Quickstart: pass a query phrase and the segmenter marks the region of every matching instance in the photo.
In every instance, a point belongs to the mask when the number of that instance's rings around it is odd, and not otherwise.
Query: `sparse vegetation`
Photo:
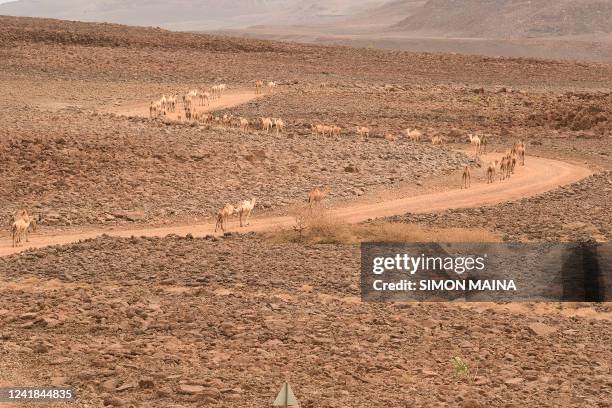
[[[349,224],[328,210],[313,211],[306,209],[299,209],[293,212],[296,222],[292,229],[283,229],[268,233],[267,237],[276,242],[312,243],[317,244],[338,244],[353,245],[362,242],[499,242],[500,238],[483,229],[444,228],[427,229],[411,224],[380,221],[358,224]]]
[[[461,358],[456,356],[451,359],[451,363],[453,368],[453,373],[456,378],[461,379],[465,379],[469,381],[472,381],[474,377],[470,370],[470,368],[467,363]]]

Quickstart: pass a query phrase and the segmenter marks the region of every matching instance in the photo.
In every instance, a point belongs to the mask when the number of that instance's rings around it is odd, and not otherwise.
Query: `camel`
[[[339,136],[342,130],[341,127],[334,125],[332,125],[331,128],[331,133],[335,136]]]
[[[332,136],[333,132],[333,126],[325,125],[323,127],[323,136],[327,135]]]
[[[360,126],[359,125],[356,129],[356,132],[360,137],[365,138],[369,137],[369,135],[370,129],[366,127]]]
[[[197,98],[199,94],[198,91],[199,90],[190,90],[189,92],[188,90],[187,96],[189,99],[193,99]]]
[[[504,180],[508,176],[509,160],[508,156],[504,156],[501,161],[500,164],[500,180]]]
[[[211,87],[211,95],[213,99],[220,99],[227,86],[226,84],[218,84],[220,85],[215,85]]]
[[[432,145],[442,145],[442,137],[440,136],[433,136],[432,135],[431,140]]]
[[[284,129],[285,124],[283,120],[279,118],[275,118],[277,119],[274,119],[274,125],[276,128],[276,130],[277,134],[283,131]]]
[[[170,95],[166,100],[166,106],[168,111],[170,112],[174,112],[176,107],[176,96]]]
[[[422,134],[419,130],[415,129],[411,130],[407,128],[407,129],[404,130],[405,135],[408,137],[411,142],[419,142],[421,138]]]
[[[269,81],[267,84],[267,86],[271,93],[277,86],[277,83],[273,81]]]
[[[249,122],[248,120],[244,118],[240,118],[239,121],[239,125],[241,130],[245,132],[248,131],[249,126]]]
[[[316,135],[325,135],[325,125],[317,124],[318,125],[312,124],[311,123],[311,128]]]
[[[231,123],[233,119],[233,114],[224,114],[222,119],[222,123],[229,126]]]
[[[523,167],[525,164],[525,153],[526,147],[525,149],[525,144],[523,141],[519,141],[517,144],[517,152],[518,158],[520,159],[520,163]]]
[[[215,233],[220,228],[225,233],[225,227],[227,224],[229,217],[234,214],[236,209],[230,204],[226,204],[222,209],[217,212],[217,219],[215,229]]]
[[[262,117],[261,119],[260,117],[261,122],[262,130],[265,130],[267,132],[272,129],[273,124],[272,120],[270,118],[266,118]]]
[[[209,106],[210,104],[211,95],[209,92],[205,91],[199,94],[200,100],[200,105],[205,106]]]
[[[317,187],[308,194],[308,200],[309,206],[312,210],[314,204],[318,206],[321,205],[322,200],[327,196],[328,192],[329,192],[327,187],[322,190],[321,190]]]
[[[24,212],[20,214],[19,213],[15,215],[15,219],[11,226],[11,230],[12,236],[13,247],[22,246],[22,239],[25,238],[25,242],[29,242],[28,234],[30,229],[35,233],[37,224],[36,218],[32,216],[27,214],[27,211],[23,210],[19,210]]]
[[[189,108],[189,109],[194,105],[193,100],[194,96],[189,94],[183,96],[183,105],[185,110]]]
[[[263,86],[263,81],[259,80],[255,81],[255,92],[256,94],[260,94]]]
[[[509,172],[513,174],[514,174],[516,163],[517,165],[517,154],[512,154],[510,157],[510,161]]]
[[[480,153],[481,145],[481,139],[477,136],[471,135],[473,134],[468,134],[469,140],[471,144],[475,146],[475,153],[477,157]]]
[[[481,138],[480,142],[481,146],[481,152],[485,154],[486,154],[487,151],[488,139],[486,135],[482,135]]]
[[[157,100],[159,101],[151,101],[151,102],[149,110],[150,114],[150,118],[162,116],[166,115],[165,103],[162,103],[161,100]]]
[[[210,90],[212,99],[218,99],[219,89],[217,85],[215,85],[210,88]]]
[[[468,189],[471,185],[471,176],[470,167],[467,165],[466,165],[463,172],[462,177],[462,188]]]
[[[238,213],[240,218],[240,227],[247,226],[249,225],[249,218],[252,212],[252,211],[256,204],[256,199],[251,197],[251,200],[245,200],[235,209],[235,213]],[[245,220],[245,222],[243,226],[243,216]]]
[[[490,162],[487,168],[487,183],[493,183],[495,178],[496,170],[498,162],[496,159],[494,162]]]
[[[218,86],[219,99],[221,97],[227,88],[227,85],[225,83],[223,83],[219,85]]]

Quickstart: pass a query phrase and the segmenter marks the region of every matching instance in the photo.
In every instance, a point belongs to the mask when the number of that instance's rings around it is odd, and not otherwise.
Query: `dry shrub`
[[[292,230],[286,229],[280,230],[270,233],[269,237],[275,241],[280,242],[297,242],[308,243],[331,244],[352,244],[358,242],[351,225],[334,216],[328,212],[320,209],[296,209],[292,215],[296,218],[296,223]]]
[[[290,242],[324,244],[356,244],[363,242],[500,242],[500,238],[488,231],[481,229],[462,229],[458,228],[440,229],[427,229],[413,224],[401,223],[395,223],[380,221],[362,224],[349,224],[338,217],[324,210],[297,209],[291,214],[296,218],[296,223],[292,229],[279,230],[268,234],[269,238],[277,242]]]

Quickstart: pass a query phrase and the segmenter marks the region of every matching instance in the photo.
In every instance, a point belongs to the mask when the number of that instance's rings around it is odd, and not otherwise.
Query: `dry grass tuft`
[[[326,211],[317,209],[301,209],[295,211],[293,215],[297,221],[292,230],[287,229],[279,230],[268,234],[268,237],[277,242],[291,242],[306,243],[329,244],[353,244],[358,242],[352,230],[352,226],[336,217]]]
[[[267,234],[268,238],[279,243],[286,242],[320,244],[342,244],[349,245],[364,242],[499,242],[500,238],[488,231],[481,229],[425,229],[413,224],[384,222],[380,221],[364,224],[349,224],[331,213],[321,209],[298,209],[293,212],[296,222],[293,228],[280,230]]]

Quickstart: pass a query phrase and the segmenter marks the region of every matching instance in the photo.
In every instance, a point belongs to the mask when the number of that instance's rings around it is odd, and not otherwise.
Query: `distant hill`
[[[597,61],[612,61],[612,0],[128,0],[18,0],[0,5],[0,15],[40,17],[93,22],[106,22],[140,26],[162,27],[169,30],[216,33],[286,41],[307,42],[434,52],[453,52],[473,54],[592,60]]]
[[[603,34],[612,33],[612,0],[129,0],[18,0],[0,5],[0,15],[26,16],[150,26],[186,31],[207,31],[229,28],[242,28],[258,26],[292,26],[319,27],[339,33],[343,30],[375,30],[379,32],[397,32],[426,37],[517,38]]]
[[[612,32],[612,0],[438,0],[429,0],[409,16],[392,26],[392,31],[398,31],[418,33],[424,36],[491,38],[520,38],[587,35],[592,34],[604,34]]]
[[[319,24],[346,17],[360,11],[383,4],[386,0],[128,0],[18,0],[10,3],[0,4],[0,15],[40,17],[85,21],[118,23],[131,25],[154,26],[178,30],[212,30],[222,28],[237,28],[262,24]]]
[[[425,4],[427,0],[392,0],[387,1],[383,4],[355,14],[343,20],[339,25],[344,26],[358,26],[369,27],[374,26],[383,27],[387,27],[397,23],[418,11]]]

